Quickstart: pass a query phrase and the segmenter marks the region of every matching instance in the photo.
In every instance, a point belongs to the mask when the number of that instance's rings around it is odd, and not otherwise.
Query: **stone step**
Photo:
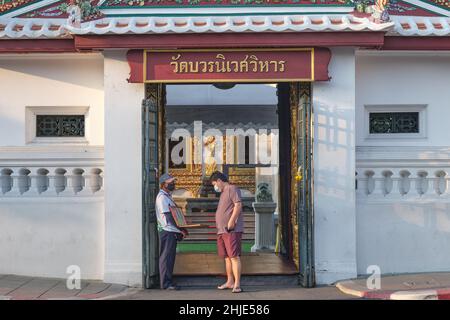
[[[193,223],[204,223],[214,225],[216,224],[216,219],[204,217],[186,217],[186,221]],[[254,218],[250,218],[244,217],[244,223],[254,224],[255,223],[255,219]]]
[[[216,241],[217,239],[217,235],[214,231],[214,233],[208,234],[191,234],[183,241],[191,241],[189,240],[196,241]],[[246,241],[248,240],[252,240],[252,242],[255,238],[253,234],[243,234],[242,236],[242,240]]]
[[[244,286],[298,286],[298,275],[294,274],[290,275],[247,275],[243,274],[241,280],[241,285]],[[217,285],[222,284],[224,280],[224,276],[176,276],[175,274],[174,279],[177,284],[182,287],[217,287]]]
[[[213,212],[198,212],[186,213],[185,216],[188,217],[192,217],[199,216],[204,217],[206,216],[211,217],[215,217],[215,211]],[[243,212],[244,216],[253,217],[255,216],[254,212],[247,212],[245,211]]]
[[[205,229],[207,228],[203,228],[201,229],[191,229],[189,232],[190,235],[197,234],[197,235],[204,234],[215,234],[217,233],[215,228],[211,228]],[[244,228],[244,234],[250,234],[254,235],[255,231],[254,228]]]

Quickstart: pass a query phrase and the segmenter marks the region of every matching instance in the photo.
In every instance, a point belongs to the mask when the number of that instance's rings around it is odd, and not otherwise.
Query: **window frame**
[[[392,104],[390,105],[364,105],[364,124],[365,140],[388,139],[427,139],[427,104]],[[407,113],[414,112],[418,112],[418,117],[419,133],[370,133],[370,114],[373,113],[403,113],[401,112]]]
[[[90,130],[89,131],[90,126],[89,107],[73,106],[74,107],[58,106],[26,106],[26,144],[68,144],[85,145],[89,144]],[[56,115],[60,116],[69,115],[83,115],[85,124],[84,133],[84,137],[66,137],[68,136],[60,137],[39,137],[36,135],[37,115]]]

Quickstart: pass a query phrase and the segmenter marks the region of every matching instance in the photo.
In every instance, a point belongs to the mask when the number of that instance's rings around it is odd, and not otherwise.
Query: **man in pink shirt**
[[[241,270],[241,262],[240,258],[241,252],[241,244],[242,234],[244,230],[244,223],[242,209],[241,193],[239,188],[229,183],[227,178],[223,173],[216,171],[211,175],[210,180],[214,187],[215,191],[221,193],[216,213],[217,243],[218,252],[219,256],[225,259],[225,263],[227,276],[227,282],[217,287],[221,290],[226,289],[233,289],[232,292],[235,293],[243,292],[240,286]]]

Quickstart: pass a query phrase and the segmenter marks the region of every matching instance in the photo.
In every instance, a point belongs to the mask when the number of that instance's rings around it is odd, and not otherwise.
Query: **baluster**
[[[57,194],[56,188],[55,185],[55,169],[52,169],[48,168],[47,173],[47,189],[41,192],[41,196],[56,196]]]
[[[425,195],[427,191],[427,185],[428,181],[426,179],[427,173],[422,170],[417,170],[419,171],[416,171],[413,177],[414,183],[414,195],[417,196],[421,197],[425,196]]]
[[[29,176],[30,181],[30,185],[29,189],[27,193],[27,196],[35,196],[39,195],[39,179],[40,175],[39,174],[39,170],[36,168],[30,168],[29,170],[30,172],[28,176]]]
[[[415,192],[411,189],[414,187],[413,179],[411,176],[411,172],[407,170],[401,170],[399,173],[400,177],[399,180],[399,189],[400,195],[404,198],[408,198],[412,196],[415,196]]]
[[[386,195],[386,191],[385,178],[386,178],[381,170],[377,169],[378,170],[374,170],[374,176],[373,174],[374,184],[374,188],[372,194],[374,196],[380,196],[384,197]]]
[[[449,170],[448,168],[445,168],[444,185],[444,192],[442,196],[448,198],[450,197],[450,178],[448,174],[446,173],[450,171]]]
[[[418,172],[411,172],[410,178],[411,184],[410,192],[408,194],[409,197],[416,197],[421,196],[422,189],[421,182],[421,177],[416,173]]]
[[[17,196],[15,197],[21,196],[24,192],[24,191],[21,185],[22,183],[22,176],[23,170],[18,168],[16,168],[11,175],[12,181],[12,187],[9,193],[7,194],[10,196]]]
[[[392,181],[392,189],[390,193],[390,196],[393,197],[401,197],[402,195],[401,188],[402,190],[402,180],[401,173],[398,171],[393,171],[393,173],[391,177]]]
[[[425,184],[426,188],[424,191],[424,196],[429,197],[438,197],[439,195],[435,188],[435,184],[438,182],[438,178],[434,176],[431,172],[428,172],[426,178],[425,176],[425,181],[424,186]]]
[[[99,170],[97,182],[97,186],[98,190],[95,193],[99,195],[104,193],[103,183],[104,179],[103,174],[103,169],[97,169]]]
[[[1,194],[0,195],[7,195],[11,191],[12,185],[12,179],[11,174],[14,172],[10,169],[8,168],[4,168],[0,171],[1,183],[0,188],[1,186],[0,192]]]
[[[358,196],[367,196],[368,194],[368,178],[364,171],[360,170],[362,171],[358,171],[356,177],[357,183],[357,187],[356,192]]]
[[[83,172],[82,177],[82,181],[84,181],[81,191],[77,193],[77,195],[86,196],[92,196],[95,192],[95,173],[92,171],[96,170],[92,168],[85,168],[81,169]]]
[[[78,168],[72,170],[72,189],[75,195],[76,194],[77,194],[83,190],[85,184],[83,175],[86,171],[82,169]]]
[[[440,197],[445,194],[446,190],[446,179],[445,181],[446,176],[446,172],[442,170],[435,172],[434,179],[435,177],[434,181],[433,186],[435,194],[439,197]]]
[[[57,168],[54,172],[55,172],[54,179],[54,185],[55,191],[58,196],[69,196],[73,195],[73,192],[71,192],[70,187],[71,182],[70,180],[70,176],[69,172],[70,168],[65,169],[61,168]]]

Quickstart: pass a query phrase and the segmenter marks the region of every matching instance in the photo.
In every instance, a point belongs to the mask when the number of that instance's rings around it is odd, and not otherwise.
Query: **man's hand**
[[[187,237],[189,234],[187,229],[185,228],[180,228],[181,234],[182,232],[183,239]]]
[[[234,219],[230,219],[228,222],[227,226],[228,230],[232,230],[234,229],[236,225],[236,221]]]

